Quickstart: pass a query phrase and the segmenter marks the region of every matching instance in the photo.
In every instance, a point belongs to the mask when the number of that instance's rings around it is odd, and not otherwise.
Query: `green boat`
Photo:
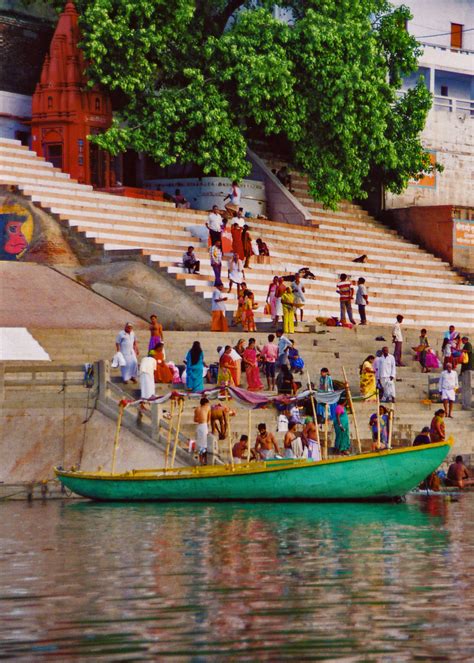
[[[78,495],[100,501],[218,501],[239,500],[294,501],[387,500],[401,497],[414,488],[444,461],[453,443],[452,437],[446,441],[422,446],[392,449],[386,451],[339,457],[317,462],[305,460],[278,460],[229,465],[130,470],[124,473],[69,471],[56,468],[55,473],[61,483],[67,488]]]

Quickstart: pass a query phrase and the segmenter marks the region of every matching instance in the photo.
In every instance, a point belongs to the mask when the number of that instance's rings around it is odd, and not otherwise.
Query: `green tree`
[[[204,172],[239,179],[250,173],[245,151],[249,137],[257,135],[290,146],[292,161],[308,175],[312,196],[331,207],[343,198],[365,197],[366,180],[373,175],[391,191],[401,191],[409,179],[427,167],[427,158],[419,139],[432,99],[422,83],[401,97],[396,96],[402,77],[415,70],[420,47],[404,28],[410,14],[406,7],[394,8],[385,0],[306,0],[280,1],[279,7],[292,12],[290,22],[274,18],[273,3],[263,0],[257,4],[240,0],[77,0],[90,81],[110,89],[118,109],[112,128],[93,140],[114,154],[130,148],[147,153],[163,167],[177,162],[196,162]]]

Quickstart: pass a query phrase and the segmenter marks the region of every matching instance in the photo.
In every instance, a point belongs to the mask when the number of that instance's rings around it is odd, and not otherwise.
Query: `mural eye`
[[[17,227],[13,226],[9,226],[8,228],[8,232],[11,234],[15,234],[17,231]]]

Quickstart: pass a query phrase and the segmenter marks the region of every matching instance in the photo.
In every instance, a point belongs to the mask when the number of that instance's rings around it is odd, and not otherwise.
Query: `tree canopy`
[[[308,175],[313,197],[332,207],[342,198],[365,197],[367,178],[374,177],[392,192],[401,192],[411,177],[429,168],[429,160],[419,140],[432,99],[422,81],[403,96],[397,93],[403,76],[415,71],[420,50],[416,41],[404,28],[411,16],[408,7],[393,8],[386,0],[283,0],[277,4],[290,20],[278,19],[273,1],[247,2],[240,0],[77,0],[90,81],[107,87],[119,103],[113,126],[105,133],[92,139],[114,154],[130,149],[147,153],[163,167],[179,162],[195,162],[206,173],[240,179],[249,174],[246,152],[248,138],[257,134],[290,147],[293,163]]]

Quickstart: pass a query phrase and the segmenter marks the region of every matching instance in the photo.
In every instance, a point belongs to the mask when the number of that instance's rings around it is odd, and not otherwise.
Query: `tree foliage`
[[[420,48],[404,27],[411,14],[405,6],[394,8],[385,0],[281,0],[279,7],[292,12],[290,22],[274,18],[274,3],[263,0],[258,3],[235,0],[77,0],[90,81],[104,85],[121,104],[110,131],[93,139],[114,154],[131,148],[149,154],[161,165],[193,161],[205,172],[239,179],[250,173],[246,155],[248,137],[257,133],[290,146],[294,163],[309,175],[311,195],[332,207],[342,198],[364,197],[367,178],[374,175],[390,190],[397,192],[403,189],[409,178],[427,167],[427,158],[419,139],[432,99],[422,83],[399,98],[396,94],[403,76],[415,70]]]

